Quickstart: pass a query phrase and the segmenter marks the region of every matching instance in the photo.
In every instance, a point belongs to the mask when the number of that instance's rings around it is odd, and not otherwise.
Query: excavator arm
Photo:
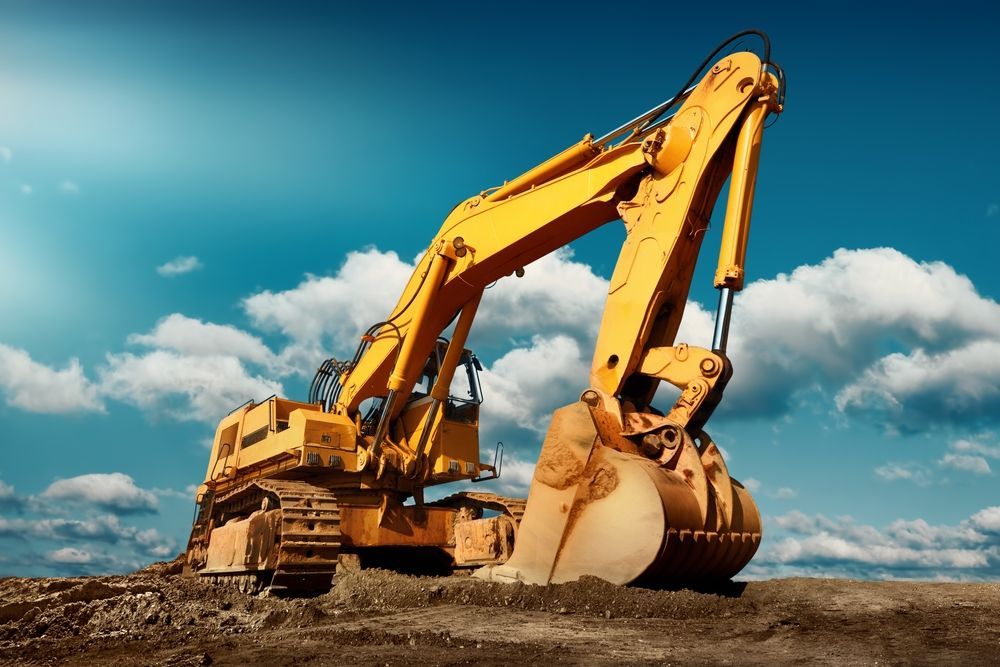
[[[698,252],[715,202],[726,179],[733,176],[716,284],[726,290],[740,290],[762,124],[768,113],[778,110],[779,79],[754,53],[738,52],[720,59],[697,85],[683,93],[683,104],[669,120],[644,129],[636,126],[627,138],[614,145],[594,141],[590,136],[498,189],[463,200],[446,219],[420,262],[390,316],[367,334],[363,351],[340,377],[332,410],[354,416],[363,402],[374,397],[384,399],[369,450],[373,457],[379,455],[392,421],[398,417],[440,334],[458,314],[460,322],[432,394],[436,406],[446,396],[448,381],[486,286],[610,221],[622,218],[627,235],[612,277],[589,380],[594,390],[635,407],[647,407],[661,379],[685,386],[704,377],[677,376],[678,360],[669,372],[654,367],[674,340],[684,309]],[[714,377],[728,378],[728,363],[720,353]],[[714,406],[712,392],[705,391],[697,402],[700,407]],[[403,450],[404,459],[417,455],[413,448]],[[719,317],[728,320],[729,299]],[[710,383],[720,394],[725,381]],[[724,353],[724,339],[712,346]]]

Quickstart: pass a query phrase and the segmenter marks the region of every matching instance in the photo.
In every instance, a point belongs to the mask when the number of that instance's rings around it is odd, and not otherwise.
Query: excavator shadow
[[[421,547],[378,547],[366,549],[360,556],[357,569],[363,570],[382,569],[405,575],[434,577],[439,576],[447,576],[453,574],[453,569],[450,556],[433,548]]]
[[[722,582],[717,581],[693,582],[688,581],[683,584],[665,584],[661,585],[651,584],[640,584],[639,587],[659,591],[681,591],[685,590],[697,593],[714,595],[733,599],[741,598],[747,586],[747,582],[730,580]]]

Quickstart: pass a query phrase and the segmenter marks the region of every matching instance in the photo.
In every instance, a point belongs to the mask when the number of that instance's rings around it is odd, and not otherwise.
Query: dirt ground
[[[310,598],[251,596],[170,573],[173,567],[161,564],[127,576],[50,579],[0,579],[0,664],[172,665],[315,665],[338,664],[391,665],[470,664],[769,664],[807,661],[822,664],[996,664],[1000,651],[1000,584],[879,583],[838,580],[792,579],[736,584],[718,592],[664,591],[617,587],[597,579],[550,587],[493,584],[462,577],[411,577],[374,569],[341,576],[330,593]]]

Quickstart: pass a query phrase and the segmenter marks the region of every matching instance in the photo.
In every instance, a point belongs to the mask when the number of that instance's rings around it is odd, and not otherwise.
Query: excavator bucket
[[[718,448],[702,433],[700,450],[684,429],[673,429],[677,442],[667,445],[673,452],[654,461],[609,426],[608,413],[581,401],[555,411],[538,461],[512,556],[505,564],[481,569],[476,575],[489,580],[541,584],[568,582],[590,574],[620,585],[632,583],[659,586],[680,582],[728,580],[747,564],[760,544],[761,522],[757,508],[748,492],[729,476]]]

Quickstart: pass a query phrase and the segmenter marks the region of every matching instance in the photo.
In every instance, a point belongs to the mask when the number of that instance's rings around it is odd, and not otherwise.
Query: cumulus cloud
[[[996,378],[1000,372],[990,360],[1000,359],[1000,305],[980,295],[969,280],[941,262],[920,263],[890,248],[839,251],[819,264],[801,266],[791,273],[751,283],[736,302],[730,351],[736,371],[719,412],[732,416],[772,418],[794,408],[798,399],[817,390],[835,395],[834,405],[844,413],[880,419],[903,431],[970,419],[987,422],[1000,412]],[[328,350],[348,355],[359,333],[388,312],[413,267],[393,254],[373,250],[351,253],[335,277],[309,278],[291,291],[253,295],[243,305],[257,327],[283,333],[294,341],[283,353],[287,359],[298,352],[303,375],[308,375]],[[502,412],[518,412],[514,360],[529,355],[537,340],[525,345],[523,335],[540,336],[542,340],[573,339],[579,347],[572,359],[558,358],[576,368],[589,365],[590,352],[606,296],[607,282],[566,251],[558,251],[528,266],[525,278],[502,280],[485,294],[470,341],[478,345],[513,339],[516,347],[506,365]],[[688,303],[677,340],[706,346],[711,338],[713,314],[698,303]],[[928,409],[929,401],[945,400],[947,409]],[[358,310],[355,294],[366,293],[366,305]],[[883,356],[887,346],[908,351]],[[934,371],[919,372],[921,364],[934,365]],[[518,424],[526,424],[522,409]]]
[[[821,395],[843,414],[881,420],[899,432],[974,420],[987,424],[1000,410],[996,378],[1000,372],[990,360],[973,366],[972,359],[1000,359],[1000,306],[979,294],[970,281],[943,262],[919,263],[893,249],[839,250],[819,264],[802,266],[790,273],[751,283],[736,302],[730,351],[736,371],[719,412],[734,417],[776,417],[796,407],[804,397]],[[558,369],[551,384],[554,407],[574,399],[584,384],[608,283],[564,249],[528,265],[524,279],[503,279],[485,294],[469,343],[497,347],[502,355],[483,375],[489,406],[483,411],[488,426],[490,412],[534,433],[544,430],[546,411],[529,404],[528,395],[541,384],[539,368]],[[242,303],[253,324],[264,331],[283,334],[291,342],[277,355],[305,377],[330,353],[342,356],[352,353],[359,334],[390,311],[414,266],[388,251],[351,252],[333,277],[309,276],[292,290],[254,294]],[[677,340],[706,346],[712,337],[713,313],[693,301],[687,305]],[[946,409],[928,409],[937,399],[945,402]],[[934,371],[919,372],[922,364],[934,365]]]
[[[1000,459],[1000,445],[995,444],[995,436],[989,432],[972,438],[956,440],[950,443],[936,463],[939,468],[960,473],[969,473],[979,475],[993,475],[989,460]],[[940,476],[931,466],[911,461],[902,463],[892,462],[875,468],[876,475],[886,481],[907,480],[922,486],[927,486],[933,483],[949,483],[949,478]]]
[[[100,544],[107,545],[119,545],[137,553],[157,556],[164,551],[171,552],[176,546],[173,539],[162,537],[156,529],[141,529],[133,525],[123,524],[118,516],[111,514],[91,516],[80,519],[52,518],[25,518],[11,519],[0,517],[0,538],[24,540],[45,540],[59,542],[74,542],[86,545]]]
[[[212,356],[230,356],[263,365],[271,365],[274,361],[274,355],[260,338],[230,325],[222,325],[204,322],[175,313],[160,320],[149,334],[133,334],[128,337],[129,343],[173,351],[183,355],[199,357]]]
[[[500,477],[495,480],[473,483],[441,486],[428,489],[427,494],[427,499],[432,501],[462,490],[478,492],[490,492],[502,495],[526,498],[534,474],[535,462],[526,460],[519,453],[506,450],[502,464]],[[482,450],[487,451],[485,443]]]
[[[0,510],[8,510],[21,511],[25,501],[17,494],[14,486],[7,483],[0,479]]]
[[[157,530],[123,523],[121,516],[155,512],[156,499],[152,492],[137,487],[131,477],[119,473],[83,475],[55,482],[37,496],[18,496],[10,485],[4,485],[4,495],[12,497],[21,515],[18,519],[0,515],[0,539],[34,546],[48,544],[62,545],[33,560],[29,558],[22,563],[25,570],[36,573],[39,565],[62,574],[98,574],[131,570],[157,558],[164,558],[176,554],[177,544],[173,538],[161,535]],[[74,519],[59,515],[70,512]],[[91,554],[89,560],[79,554]],[[87,567],[72,567],[86,563]]]
[[[972,516],[970,521],[975,529],[987,533],[996,534],[1000,535],[1000,506],[994,506],[982,510],[976,513]]]
[[[13,152],[12,149],[6,146],[0,146],[0,159],[4,162],[10,162],[13,156]]]
[[[522,278],[508,278],[501,280],[485,293],[476,319],[475,330],[477,339],[492,342],[512,336],[538,335],[542,336],[567,335],[575,338],[582,344],[590,346],[596,337],[608,289],[608,281],[594,273],[589,265],[574,260],[571,249],[563,248],[528,265]]]
[[[940,464],[944,467],[981,475],[990,475],[992,471],[989,464],[984,457],[980,456],[946,453],[941,459]]]
[[[165,277],[172,277],[192,272],[198,269],[202,268],[202,264],[198,258],[194,256],[179,256],[155,268],[158,274]]]
[[[973,438],[957,440],[950,445],[951,449],[957,452],[981,455],[985,457],[996,459],[1000,459],[1000,444],[996,444],[996,436],[991,433],[986,433]]]
[[[505,425],[515,425],[542,435],[546,431],[552,410],[577,400],[582,389],[586,387],[589,370],[589,359],[584,360],[578,343],[572,337],[559,335],[549,338],[535,335],[529,347],[517,347],[502,356],[480,374],[484,396],[489,403],[481,418],[484,431],[501,433]]]
[[[185,486],[185,491],[171,488],[153,488],[149,490],[158,497],[182,500],[186,502],[194,501],[197,485],[192,484]]]
[[[122,473],[117,472],[106,474],[98,473],[82,475],[53,482],[41,495],[42,500],[89,504],[119,513],[151,513],[157,511],[158,503],[154,494],[137,486],[131,477]]]
[[[383,320],[391,311],[417,264],[401,260],[396,253],[370,249],[348,253],[343,264],[333,276],[320,277],[310,275],[293,289],[276,292],[267,290],[245,298],[243,307],[254,326],[264,331],[284,334],[290,342],[281,353],[281,358],[304,375],[310,375],[321,361],[330,354],[345,356],[353,353],[361,334],[374,323]],[[609,284],[584,263],[574,261],[570,249],[561,249],[529,265],[523,278],[504,278],[487,290],[477,313],[471,340],[479,346],[507,346],[510,340],[536,335],[546,336],[561,335],[573,337],[584,346],[592,346]]]
[[[65,180],[60,183],[59,187],[59,191],[63,194],[74,195],[80,193],[80,188],[78,184],[73,181],[69,180]]]
[[[883,480],[891,482],[901,480],[909,481],[921,486],[926,486],[932,483],[934,478],[932,472],[927,467],[917,463],[911,462],[890,462],[875,468],[874,473]]]
[[[155,348],[149,352],[138,355],[130,353],[108,354],[104,365],[97,368],[98,382],[87,379],[79,362],[74,358],[61,370],[36,362],[23,350],[0,344],[0,391],[9,405],[33,412],[57,414],[80,412],[105,412],[104,398],[110,398],[134,405],[153,414],[184,420],[216,421],[233,407],[251,398],[259,399],[283,392],[280,382],[248,369],[244,362],[278,373],[281,367],[276,357],[259,338],[233,326],[207,323],[177,313],[162,319],[150,333],[130,335],[129,343]]]
[[[818,265],[804,265],[787,274],[751,283],[737,300],[733,319],[730,353],[736,370],[721,410],[733,415],[773,417],[788,410],[803,393],[821,387],[838,392],[837,407],[846,412],[886,420],[903,431],[914,417],[924,425],[995,413],[996,397],[984,381],[991,372],[995,389],[997,370],[988,357],[1000,340],[1000,305],[980,295],[969,279],[942,262],[921,263],[889,248],[863,250],[839,250]],[[966,378],[958,377],[974,357],[989,367]],[[927,408],[932,395],[949,404],[945,408],[916,413]],[[945,368],[922,373],[916,368],[920,363],[945,364]],[[883,356],[886,346],[909,348],[910,353]]]
[[[866,414],[885,421],[903,432],[919,431],[937,422],[960,423],[967,426],[994,422],[1000,410],[1000,340],[981,340],[937,354],[929,354],[920,348],[908,354],[894,353],[881,359],[854,381],[843,388],[836,396],[837,407],[843,412]]]
[[[1000,305],[979,295],[969,280],[943,263],[919,263],[892,249],[866,250],[840,250],[823,262],[750,284],[736,302],[730,351],[736,371],[719,413],[740,417],[774,417],[792,409],[803,395],[834,396],[833,405],[844,414],[876,419],[902,432],[943,424],[991,423],[1000,410]],[[415,265],[392,253],[370,249],[349,253],[334,276],[308,276],[296,287],[283,291],[265,291],[249,296],[241,303],[254,328],[285,337],[285,345],[274,353],[258,336],[230,325],[208,323],[176,313],[163,318],[150,333],[131,335],[130,342],[154,348],[148,355],[111,354],[102,373],[101,389],[106,395],[150,409],[167,397],[165,414],[213,421],[220,410],[281,389],[275,378],[292,371],[307,378],[326,355],[349,356],[361,332],[390,312]],[[503,279],[485,295],[470,343],[496,347],[501,355],[484,375],[492,412],[532,431],[544,430],[544,412],[525,397],[546,383],[555,407],[573,399],[583,387],[608,283],[564,249],[528,265],[526,277]],[[710,340],[713,315],[699,304],[689,302],[677,340],[704,345]],[[68,393],[88,406],[101,402],[75,364],[65,371],[88,391]],[[539,368],[545,368],[554,379],[544,383]],[[222,396],[198,407],[197,398]],[[190,406],[177,406],[178,397],[193,401]],[[224,379],[214,382],[209,369]]]
[[[65,547],[48,552],[46,556],[47,560],[54,563],[61,564],[83,564],[92,562],[94,556],[88,551],[72,547]]]
[[[103,411],[103,405],[97,389],[85,376],[78,360],[72,359],[62,370],[56,370],[33,360],[29,354],[23,350],[0,344],[0,389],[4,394],[8,404],[30,412],[47,413],[70,413],[74,412]]]
[[[120,401],[134,405],[152,414],[162,414],[181,421],[203,421],[213,424],[234,407],[252,398],[258,400],[277,394],[282,396],[283,390],[281,383],[249,372],[238,358],[231,356],[188,356],[165,350],[155,350],[139,357],[129,353],[108,355],[106,366],[99,370],[101,391],[106,395]]]
[[[20,192],[24,195],[29,195],[33,194],[33,188],[30,184],[22,183],[19,187]]]
[[[281,355],[303,375],[310,375],[324,358],[331,354],[345,356],[352,354],[359,341],[359,336],[373,324],[384,319],[389,313],[414,269],[413,265],[401,260],[395,252],[383,253],[373,248],[348,253],[345,261],[334,276],[321,277],[309,275],[297,287],[280,292],[262,291],[243,300],[244,309],[254,325],[263,331],[281,333],[291,341]]]
[[[778,576],[820,574],[827,576],[858,576],[888,578],[927,578],[940,576],[969,579],[989,579],[1000,573],[1000,538],[991,528],[1000,528],[1000,507],[990,507],[955,525],[933,525],[922,519],[895,521],[881,529],[858,523],[849,517],[830,519],[822,515],[809,516],[797,510],[770,520],[780,535],[764,546],[752,565],[750,574]]]

